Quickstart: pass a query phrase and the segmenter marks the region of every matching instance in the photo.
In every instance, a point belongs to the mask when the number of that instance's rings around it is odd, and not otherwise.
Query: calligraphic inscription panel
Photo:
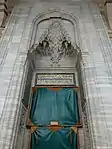
[[[61,85],[70,86],[75,85],[75,79],[74,74],[68,73],[62,73],[64,74],[61,73],[59,74],[37,74],[36,77],[35,85],[52,85],[56,86],[57,85]]]

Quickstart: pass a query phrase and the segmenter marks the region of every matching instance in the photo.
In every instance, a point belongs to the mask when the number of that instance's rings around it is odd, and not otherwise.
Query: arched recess
[[[54,9],[52,9],[45,13],[43,13],[37,16],[33,21],[33,23],[30,35],[31,39],[30,37],[29,49],[28,54],[32,54],[34,59],[38,59],[38,58],[34,56],[35,54],[33,55],[34,51],[36,51],[35,49],[41,45],[39,44],[42,44],[45,39],[44,37],[41,41],[41,43],[38,37],[37,39],[38,31],[38,29],[39,25],[45,22],[49,21],[49,22],[54,20],[58,20],[58,24],[59,22],[65,22],[64,21],[68,23],[68,26],[71,25],[72,31],[71,30],[71,34],[68,38],[70,37],[71,38],[70,41],[68,40],[66,36],[68,35],[63,35],[65,36],[60,38],[63,42],[65,37],[67,41],[67,42],[71,44],[71,52],[74,49],[75,54],[74,57],[72,55],[72,60],[73,59],[75,58],[74,62],[68,60],[69,62],[67,63],[74,63],[75,66],[74,66],[76,69],[76,61],[78,60],[76,60],[80,52],[80,39],[78,26],[78,22],[77,18],[72,15],[60,10]],[[51,54],[52,53],[48,53],[48,55],[45,55],[44,53],[44,58]],[[46,37],[48,36],[46,32],[46,35],[41,33],[42,34],[41,36],[46,36]],[[68,32],[65,34],[69,34],[69,33],[68,29],[64,29]],[[48,28],[48,30],[52,30],[51,29],[49,26],[45,28]],[[70,54],[70,53],[68,50],[69,55],[68,57],[71,57]],[[62,63],[66,63],[64,59],[62,62]],[[63,23],[63,24],[62,27],[66,25]],[[50,26],[52,26],[53,23],[52,22]],[[61,53],[61,55],[64,55],[64,53]],[[59,49],[58,55],[59,53],[60,52],[61,52]],[[67,67],[63,65],[62,67]],[[51,55],[51,59],[53,58]],[[48,59],[45,60],[49,61]],[[37,52],[40,53],[40,51]],[[47,40],[49,43],[48,39]],[[59,39],[58,41],[60,42]],[[36,62],[39,63],[41,62]],[[64,34],[64,30],[63,33]],[[39,37],[41,38],[43,37]],[[57,44],[56,42],[55,44]],[[67,56],[65,57],[67,58]],[[65,60],[67,61],[67,59]],[[35,61],[34,63],[36,63]],[[60,65],[61,67],[61,64]]]
[[[55,9],[52,9],[47,12],[43,13],[42,13],[35,17],[32,24],[31,35],[30,33],[31,41],[30,39],[29,50],[34,43],[35,45],[35,39],[36,33],[35,33],[39,24],[43,21],[45,20],[49,20],[54,18],[58,18],[62,20],[66,20],[72,24],[74,29],[74,34],[75,38],[74,42],[74,46],[77,44],[78,47],[80,47],[80,41],[79,34],[78,21],[76,17],[75,17],[71,14],[69,14],[63,11]]]
[[[62,11],[53,9],[54,10],[50,10],[46,13],[43,13],[37,16],[33,21],[30,37],[29,49],[28,54],[27,61],[28,67],[28,71],[27,75],[25,91],[24,95],[24,99],[28,99],[30,95],[29,93],[30,93],[31,86],[34,86],[34,81],[33,76],[35,78],[36,73],[34,73],[36,70],[36,65],[37,65],[36,61],[35,61],[37,57],[36,58],[35,53],[39,44],[39,41],[36,40],[37,32],[37,28],[39,25],[41,23],[47,20],[53,20],[58,19],[62,21],[64,20],[70,22],[73,28],[74,40],[71,45],[75,48],[72,49],[75,51],[74,57],[72,57],[74,61],[72,61],[74,64],[74,68],[76,71],[77,74],[78,72],[81,77],[81,74],[79,73],[80,65],[80,58],[81,60],[80,53],[80,37],[78,25],[78,21],[77,18],[70,14],[66,13]],[[24,101],[26,102],[26,106],[28,106],[28,101]],[[54,72],[54,68],[56,69],[57,67],[54,66],[53,70]],[[68,55],[66,56],[71,57],[71,55]],[[81,81],[79,81],[81,87]],[[68,69],[68,67],[65,68]],[[77,78],[80,79],[80,77]],[[82,88],[81,88],[82,90],[84,89]],[[65,61],[67,60],[66,58]],[[58,67],[59,70],[59,65]],[[52,66],[51,69],[52,71]]]
[[[38,59],[38,54],[35,56],[35,53],[39,44],[39,41],[36,37],[38,33],[37,34],[37,29],[39,25],[47,20],[53,20],[57,19],[61,21],[65,21],[64,20],[70,23],[72,28],[73,28],[73,33],[71,39],[74,38],[71,43],[72,53],[70,54],[68,50],[69,55],[68,53],[65,57],[66,58],[62,58],[62,64],[61,64],[53,68],[52,67],[51,65],[49,66],[51,70],[50,74],[51,72],[52,74],[52,69],[54,73],[54,69],[60,69],[64,67],[65,67],[64,72],[65,70],[65,74],[68,68],[68,72],[76,71],[76,76],[77,74],[77,62],[81,61],[80,60],[80,38],[78,24],[78,19],[74,16],[63,11],[55,9],[51,9],[53,10],[48,10],[48,12],[39,14],[39,15],[35,17],[32,23],[32,27],[30,35],[30,39],[29,48],[27,59],[28,65],[28,75],[27,80],[31,80],[34,71],[38,71],[36,69],[36,65],[38,65],[38,62],[35,61]],[[29,90],[30,86],[31,86],[31,82],[30,82],[28,83],[27,84],[28,88],[25,89]],[[67,65],[66,61],[71,64]],[[28,92],[28,91],[25,91],[25,95]],[[66,36],[67,40],[68,42],[68,38]],[[65,54],[64,52],[60,54]],[[47,57],[46,55],[43,57]],[[71,66],[69,65],[74,64]],[[37,52],[39,53],[41,51]],[[65,65],[62,65],[64,64],[65,62]],[[55,71],[55,72],[59,72],[57,71]],[[67,31],[66,28],[65,30]],[[47,61],[48,63],[48,58]],[[69,59],[68,61],[66,60]],[[73,69],[72,71],[70,70]],[[27,98],[28,100],[28,95]],[[44,63],[43,61],[42,63]],[[52,27],[52,24],[51,25]],[[48,54],[49,56],[49,53]],[[46,61],[45,62],[46,64]],[[34,83],[33,84],[34,86]]]

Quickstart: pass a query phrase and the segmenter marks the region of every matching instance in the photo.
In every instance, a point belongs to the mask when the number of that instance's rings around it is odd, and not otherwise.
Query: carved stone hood
[[[32,46],[29,52],[30,53],[32,53],[35,57],[36,59],[38,56],[43,57],[49,57],[49,58],[55,66],[59,64],[60,60],[63,58],[72,57],[77,58],[77,54],[78,54],[76,49],[74,47],[71,42],[71,38],[70,38],[68,33],[67,32],[63,27],[61,23],[61,21],[57,21],[57,20],[53,22],[45,31],[40,38],[38,46],[37,44],[36,44]]]

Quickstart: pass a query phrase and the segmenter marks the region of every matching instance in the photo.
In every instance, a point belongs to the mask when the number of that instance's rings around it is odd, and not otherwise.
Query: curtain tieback
[[[77,133],[77,127],[73,126],[72,128],[71,126],[71,130],[73,130],[76,135]]]
[[[38,127],[36,126],[32,126],[31,129],[31,133],[34,133],[35,131]]]

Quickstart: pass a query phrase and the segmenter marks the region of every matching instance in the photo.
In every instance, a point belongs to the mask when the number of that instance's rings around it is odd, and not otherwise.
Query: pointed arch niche
[[[76,67],[76,62],[77,56],[79,52],[79,46],[80,48],[79,41],[79,35],[78,31],[77,20],[76,18],[72,16],[67,14],[67,13],[55,10],[51,10],[46,13],[44,15],[44,13],[40,15],[33,20],[33,25],[32,29],[31,36],[29,55],[33,54],[33,60],[37,61],[35,63],[34,61],[36,68],[49,68],[55,67],[55,70],[60,68],[64,68],[67,69],[71,68],[71,69]],[[37,53],[35,58],[35,52]],[[48,48],[47,49],[47,50],[44,49]],[[65,48],[63,47],[66,46]],[[75,56],[75,60],[74,58]],[[47,60],[47,64],[46,62]]]
[[[81,97],[80,103],[80,108],[79,113],[82,113],[81,107],[82,103],[84,107],[83,98],[83,88],[81,83],[80,62],[81,57],[80,56],[80,38],[77,19],[73,16],[62,11],[61,11],[53,9],[46,12],[48,13],[43,13],[38,16],[34,19],[30,36],[31,38],[29,46],[29,49],[27,57],[27,62],[28,68],[26,81],[26,85],[24,95],[24,101],[23,101],[26,107],[31,103],[31,102],[32,101],[27,99],[31,99],[30,94],[30,89],[36,85],[35,82],[37,74],[73,74],[74,76],[74,84],[71,85],[74,86],[80,86],[81,94],[79,92],[79,97]],[[83,149],[85,145],[84,144],[84,140],[83,129],[81,128],[79,132],[80,148],[77,149]],[[84,114],[85,121],[83,120],[82,119],[82,123],[86,123],[86,127],[84,132],[86,133],[86,137],[88,141],[90,139],[88,138],[87,138],[88,129],[86,117],[86,111]],[[87,149],[87,144],[88,142],[86,141],[86,147]],[[79,115],[82,116],[82,114]],[[69,84],[64,84],[67,85]]]

